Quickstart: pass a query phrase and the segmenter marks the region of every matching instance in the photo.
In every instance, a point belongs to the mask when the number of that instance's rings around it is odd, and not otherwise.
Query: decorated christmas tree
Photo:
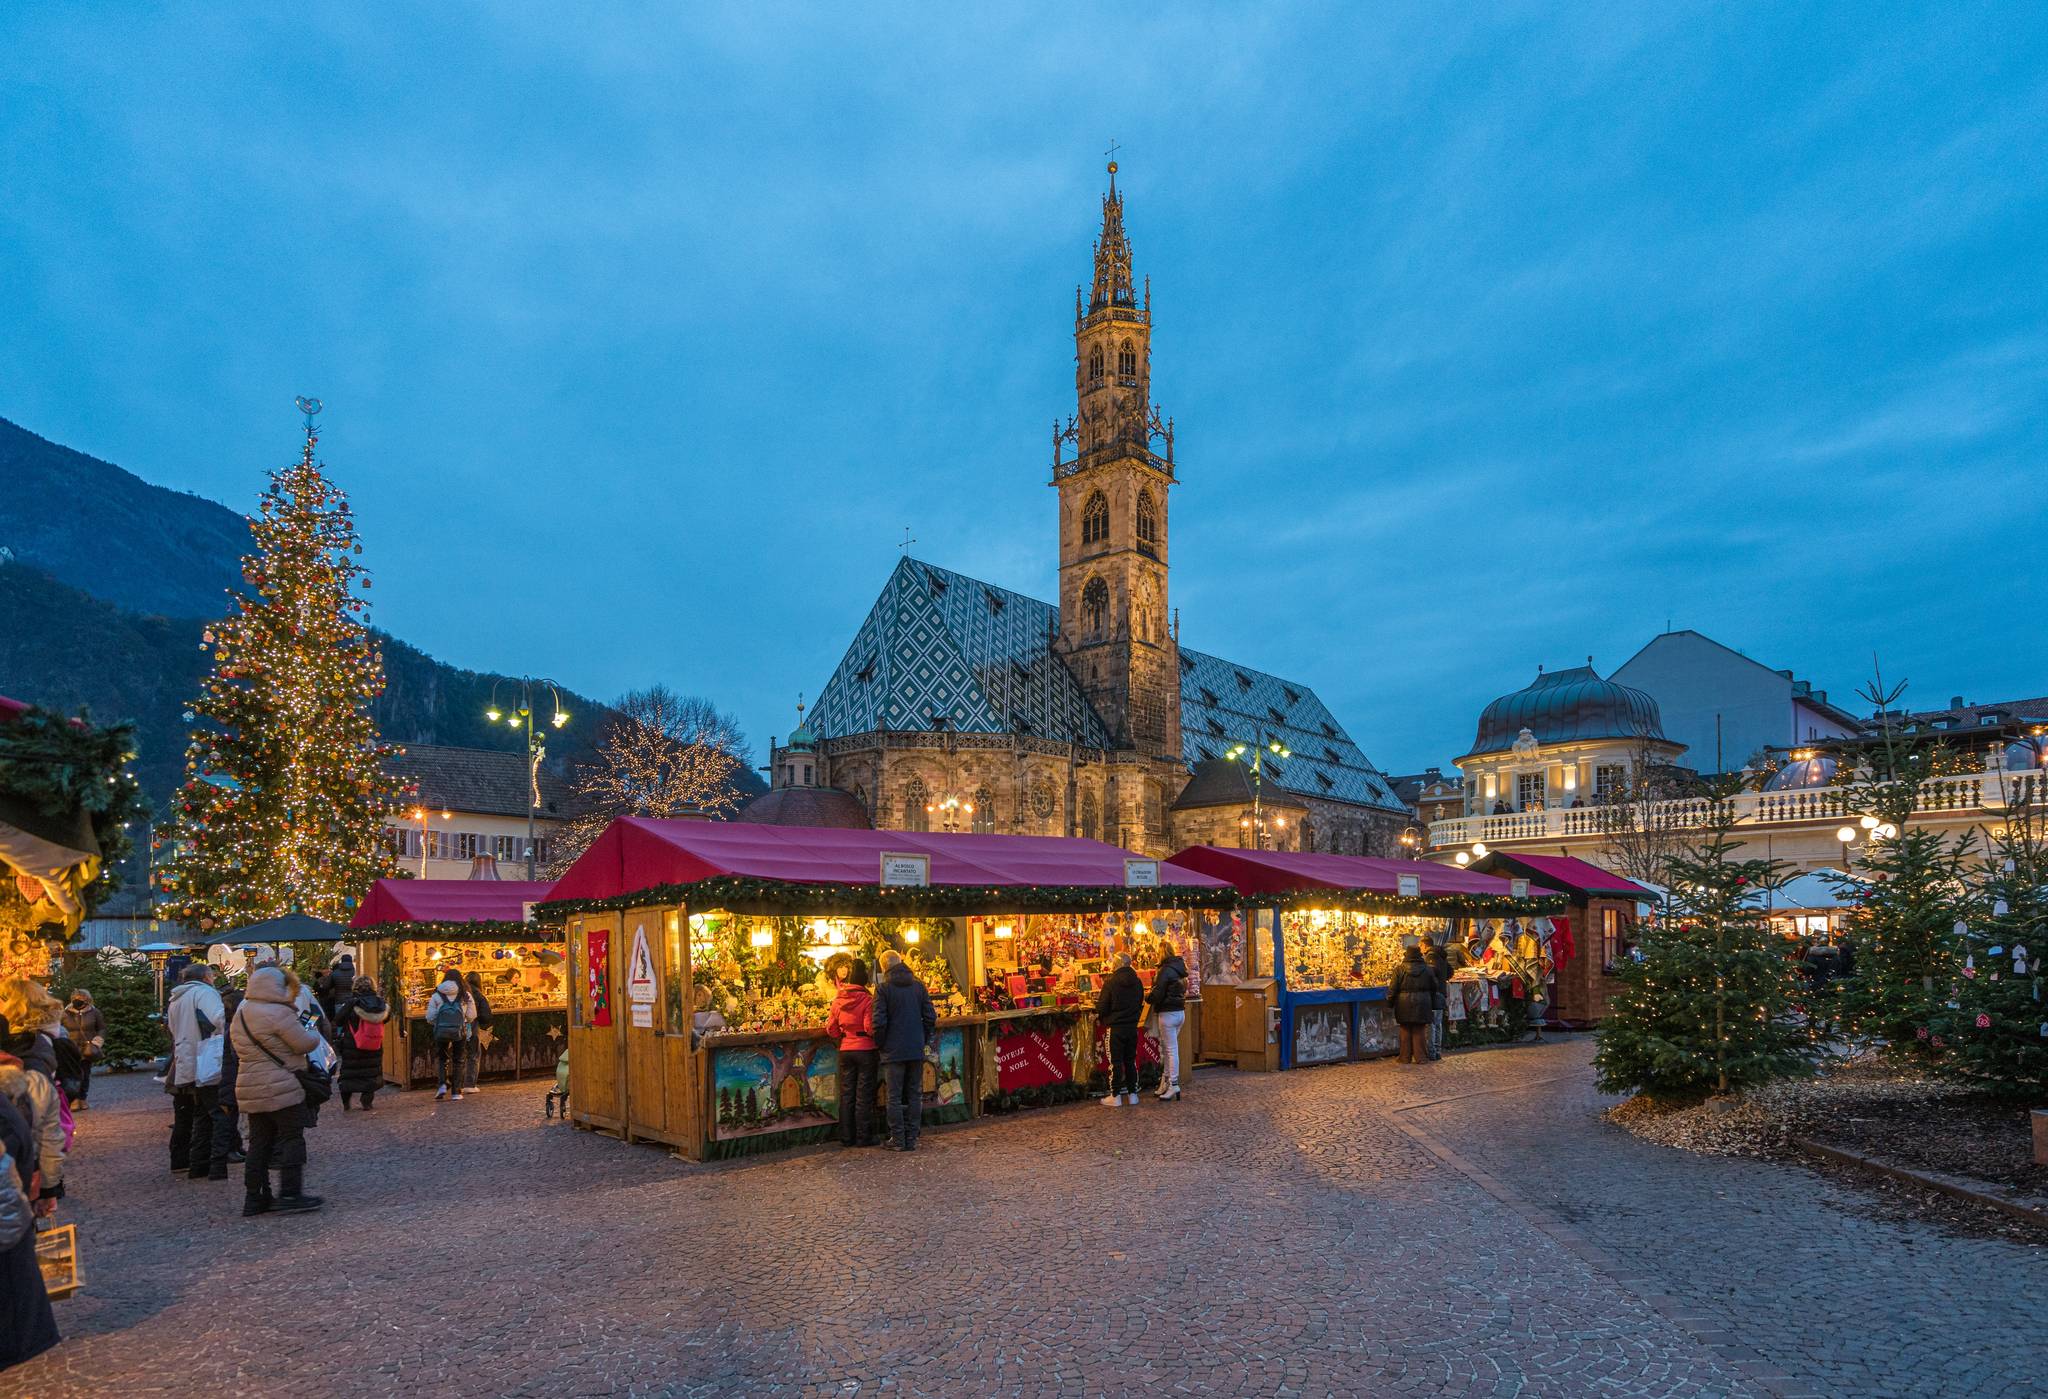
[[[1994,1096],[2031,1105],[2048,1105],[2048,973],[2041,963],[2048,954],[2048,809],[2035,799],[2009,804],[2004,825],[1991,842],[1990,859],[1973,874],[1967,918],[1957,927],[1962,957],[1945,1000],[1928,1018],[1929,1044],[1938,1036],[1949,1053],[1943,1067]]]
[[[172,849],[161,876],[166,913],[203,929],[229,928],[293,911],[341,921],[372,880],[395,873],[395,859],[383,842],[384,817],[400,799],[401,786],[383,767],[393,749],[381,744],[369,707],[384,686],[381,651],[366,624],[368,580],[356,558],[361,552],[346,498],[315,462],[317,402],[300,400],[307,414],[302,456],[274,474],[251,527],[257,550],[242,561],[246,591],[236,596],[236,612],[203,633],[214,667],[187,716],[194,724],[187,753],[187,778],[173,804]]]
[[[1768,926],[1761,893],[1784,878],[1779,865],[1768,859],[1738,858],[1731,805],[1723,793],[1709,805],[1709,818],[1701,837],[1682,846],[1669,858],[1663,881],[1672,892],[1663,917],[1642,932],[1635,957],[1616,966],[1622,985],[1601,1028],[1595,1060],[1600,1086],[1607,1091],[1638,1091],[1661,1097],[1687,1097],[1723,1092],[1798,1072],[1806,1065],[1812,1035],[1792,1009],[1799,989],[1796,968],[1782,941]]]

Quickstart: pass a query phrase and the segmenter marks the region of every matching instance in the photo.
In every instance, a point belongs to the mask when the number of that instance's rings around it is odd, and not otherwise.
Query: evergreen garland
[[[996,909],[1019,912],[1105,912],[1196,907],[1224,908],[1237,902],[1234,889],[1173,885],[1151,887],[1042,885],[965,886],[961,885],[900,886],[782,881],[739,876],[718,876],[694,882],[653,886],[627,894],[602,898],[555,900],[536,905],[535,920],[556,924],[577,915],[686,904],[694,908],[763,916],[825,914],[845,916],[964,916]]]
[[[88,916],[123,885],[118,868],[134,850],[129,824],[147,818],[147,805],[127,765],[134,757],[134,725],[125,722],[101,727],[91,726],[83,709],[73,718],[33,705],[0,726],[0,794],[61,825],[83,812],[87,817],[102,860],[100,874],[81,894]]]

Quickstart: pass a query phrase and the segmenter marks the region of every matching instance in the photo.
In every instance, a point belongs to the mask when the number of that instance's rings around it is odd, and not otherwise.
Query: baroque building
[[[739,819],[807,824],[820,787],[848,794],[875,827],[1088,836],[1159,856],[1198,842],[1391,855],[1410,813],[1310,688],[1182,646],[1170,594],[1170,500],[1177,483],[1173,423],[1152,402],[1150,280],[1136,281],[1113,162],[1088,287],[1077,289],[1073,330],[1076,410],[1053,428],[1051,485],[1057,492],[1059,603],[1055,606],[906,556],[897,566],[798,733],[770,751],[773,788]],[[1227,755],[1241,744],[1263,752],[1257,782]]]

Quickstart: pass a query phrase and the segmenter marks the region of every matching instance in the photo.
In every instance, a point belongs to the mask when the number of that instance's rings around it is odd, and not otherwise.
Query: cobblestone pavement
[[[1202,1071],[1182,1103],[1113,1113],[1089,1104],[931,1132],[916,1156],[828,1150],[705,1167],[540,1120],[541,1084],[496,1087],[459,1104],[391,1094],[371,1117],[323,1109],[308,1180],[330,1203],[318,1216],[239,1218],[239,1185],[187,1182],[166,1172],[167,1103],[145,1077],[105,1080],[82,1124],[68,1217],[81,1223],[88,1288],[57,1308],[64,1344],[0,1378],[0,1395],[221,1394],[1123,1394],[1619,1395],[2021,1393],[2040,1371],[2021,1367],[2048,1290],[2048,1252],[1858,1219],[1821,1179],[1796,1168],[1704,1160],[1650,1148],[1596,1122],[1583,1043],[1454,1056],[1438,1066],[1359,1065],[1272,1076]]]

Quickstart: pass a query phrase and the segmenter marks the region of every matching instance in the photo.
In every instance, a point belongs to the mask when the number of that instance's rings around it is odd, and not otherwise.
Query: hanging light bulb
[[[921,930],[915,925],[907,925],[902,930],[902,938],[905,943],[914,945],[921,941]]]

